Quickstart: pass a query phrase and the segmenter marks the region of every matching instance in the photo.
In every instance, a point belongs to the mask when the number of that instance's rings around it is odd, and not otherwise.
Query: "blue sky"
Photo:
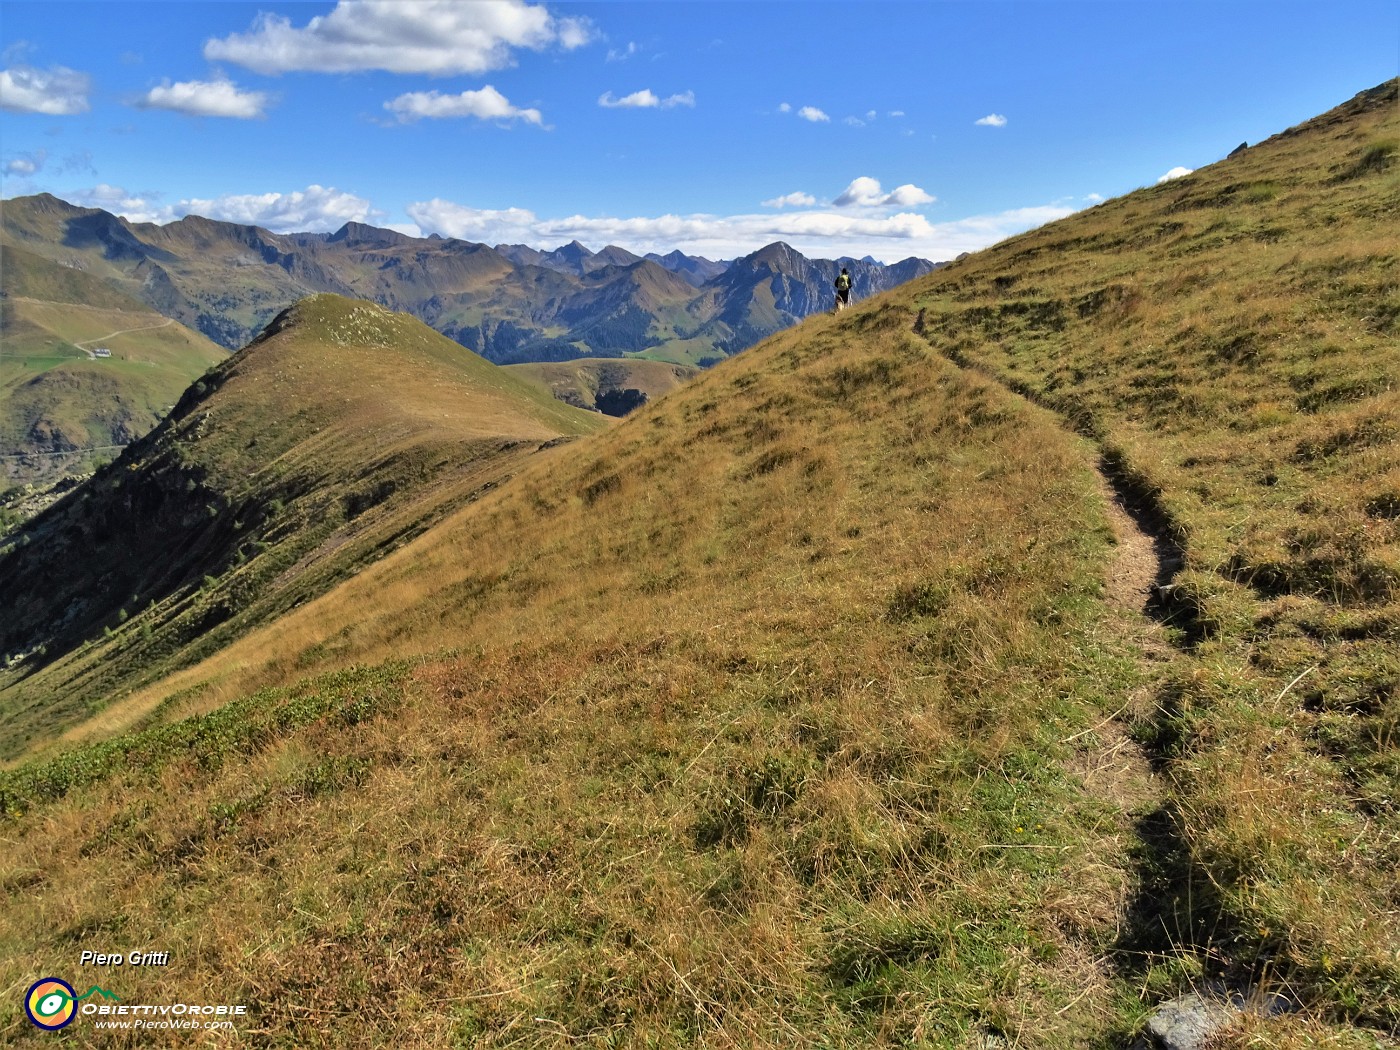
[[[781,238],[810,256],[949,257],[1181,171],[1217,161],[1242,141],[1258,142],[1400,72],[1400,5],[1393,0],[1000,2],[695,2],[527,3],[522,0],[342,0],[338,3],[77,2],[0,0],[0,168],[5,198],[43,191],[142,221],[167,222],[190,212],[285,231],[335,229],[349,220],[480,241],[553,247],[568,241],[730,258]]]

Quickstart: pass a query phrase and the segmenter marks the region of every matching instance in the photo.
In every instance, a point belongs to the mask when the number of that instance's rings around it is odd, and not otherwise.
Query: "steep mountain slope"
[[[215,223],[194,216],[174,224],[174,230],[148,224],[133,224],[101,210],[76,207],[48,194],[5,201],[0,218],[0,235],[5,243],[47,258],[63,266],[84,271],[231,350],[250,340],[278,311],[313,290],[279,264],[290,260],[289,245],[277,236],[254,227]]]
[[[1187,656],[1155,685],[1153,707],[1137,715],[1135,730],[1167,773],[1168,796],[1153,835],[1176,856],[1147,890],[1160,904],[1156,920],[1205,958],[1276,978],[1289,996],[1326,1011],[1356,1015],[1391,1033],[1400,1025],[1400,940],[1394,872],[1400,869],[1400,515],[1400,253],[1400,81],[1390,81],[1329,112],[1191,175],[1129,195],[964,260],[901,292],[930,348],[1053,407],[1119,464],[1184,549],[1185,567],[1161,599]],[[1204,944],[1189,936],[1181,916],[1192,914],[1210,934]]]
[[[227,355],[215,344],[82,271],[64,267],[20,249],[0,248],[0,447],[0,483],[47,483],[67,474],[89,472],[95,454],[113,459],[120,447],[151,430],[194,378]]]
[[[802,293],[786,295],[778,311],[750,317],[742,324],[705,328],[717,308],[706,282],[721,277],[726,266],[677,254],[645,260],[612,244],[596,253],[576,241],[547,253],[521,245],[489,246],[439,237],[417,238],[352,222],[333,234],[274,234],[262,229],[191,216],[164,226],[131,223],[96,209],[78,209],[47,194],[6,201],[0,238],[69,267],[79,267],[232,349],[246,342],[280,309],[308,293],[326,292],[366,298],[413,315],[496,363],[642,354],[681,363],[715,360],[828,305],[835,263],[813,264],[786,248],[783,264],[802,269],[803,277],[783,271],[788,281],[816,278]],[[933,264],[908,259],[894,268],[858,262],[858,295],[888,287],[895,278],[909,279]],[[718,307],[723,310],[742,282],[735,277]],[[744,271],[752,280],[768,282],[776,273]]]
[[[514,471],[545,444],[605,426],[603,418],[568,407],[406,317],[367,303],[320,295],[289,309],[253,343],[191,387],[162,426],[85,485],[14,536],[0,559],[0,589],[8,596],[0,649],[13,665],[0,678],[0,738],[11,755],[43,725],[50,730],[89,713],[117,690],[209,651],[328,587]]]
[[[1396,912],[1396,391],[1375,376],[1400,374],[1394,308],[1397,100],[1394,82],[1233,158],[1015,239],[836,317],[813,317],[511,480],[378,564],[207,661],[113,704],[111,727],[137,730],[0,776],[6,908],[0,910],[0,977],[13,987],[63,968],[91,930],[124,947],[164,940],[182,968],[124,974],[126,994],[167,1002],[204,986],[251,1007],[245,1030],[268,1042],[346,1045],[1067,1046],[1126,1046],[1158,1000],[1218,981],[1272,1016],[1237,1016],[1214,1046],[1382,1046],[1400,1025]],[[1185,565],[1158,600],[1173,645],[1140,649],[1145,622],[1104,602],[1114,537],[1093,465],[1099,459]],[[0,1032],[39,1043],[11,1003]]]

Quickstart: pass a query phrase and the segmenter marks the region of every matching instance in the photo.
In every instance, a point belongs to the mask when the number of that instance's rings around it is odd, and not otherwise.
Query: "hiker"
[[[836,294],[836,301],[835,312],[838,313],[848,305],[851,286],[851,279],[846,267],[842,268],[834,283]]]

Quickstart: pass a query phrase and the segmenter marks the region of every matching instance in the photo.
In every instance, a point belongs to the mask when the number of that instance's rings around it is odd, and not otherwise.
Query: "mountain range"
[[[870,260],[810,260],[781,242],[727,263],[674,253],[641,257],[614,245],[594,252],[576,241],[549,252],[520,245],[487,245],[433,235],[423,238],[353,222],[330,234],[282,233],[192,215],[165,225],[134,223],[99,209],[79,208],[47,194],[4,201],[0,242],[82,271],[233,351],[248,342],[281,310],[306,295],[324,292],[363,298],[415,316],[496,364],[637,355],[684,364],[711,364],[831,304],[831,285],[841,265],[849,267],[857,300],[933,270],[932,262],[914,257],[888,267]]]
[[[571,403],[601,407],[577,392],[592,388],[608,411],[622,412],[676,382],[831,304],[831,285],[841,264],[850,268],[857,300],[928,272],[937,264],[913,257],[888,267],[871,260],[810,260],[781,242],[725,263],[675,252],[642,257],[614,245],[595,252],[576,241],[549,252],[511,244],[487,245],[435,236],[420,238],[351,221],[331,234],[274,234],[264,229],[192,216],[164,225],[139,223],[43,194],[5,201],[0,217],[0,335],[7,351],[0,360],[0,467],[9,484],[44,483],[85,472],[155,425],[186,385],[222,356],[248,343],[278,312],[309,294],[328,293],[366,299],[412,315],[467,348],[498,364],[614,359],[619,365],[602,371],[586,368],[561,385],[562,370],[551,372],[554,389],[571,391]],[[626,361],[663,361],[676,369],[650,369],[644,378]],[[111,360],[93,358],[98,339],[110,343]],[[18,512],[0,504],[0,528]]]

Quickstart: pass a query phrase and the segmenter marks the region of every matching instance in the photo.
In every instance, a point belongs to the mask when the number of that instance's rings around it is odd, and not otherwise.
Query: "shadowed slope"
[[[0,718],[9,755],[36,734],[36,718],[52,729],[103,704],[113,691],[221,644],[330,585],[509,473],[544,443],[604,426],[602,418],[565,406],[412,320],[367,303],[320,295],[287,311],[254,343],[191,387],[162,428],[16,536],[0,563],[0,584],[11,606],[0,634],[0,649],[24,658],[0,680]]]

